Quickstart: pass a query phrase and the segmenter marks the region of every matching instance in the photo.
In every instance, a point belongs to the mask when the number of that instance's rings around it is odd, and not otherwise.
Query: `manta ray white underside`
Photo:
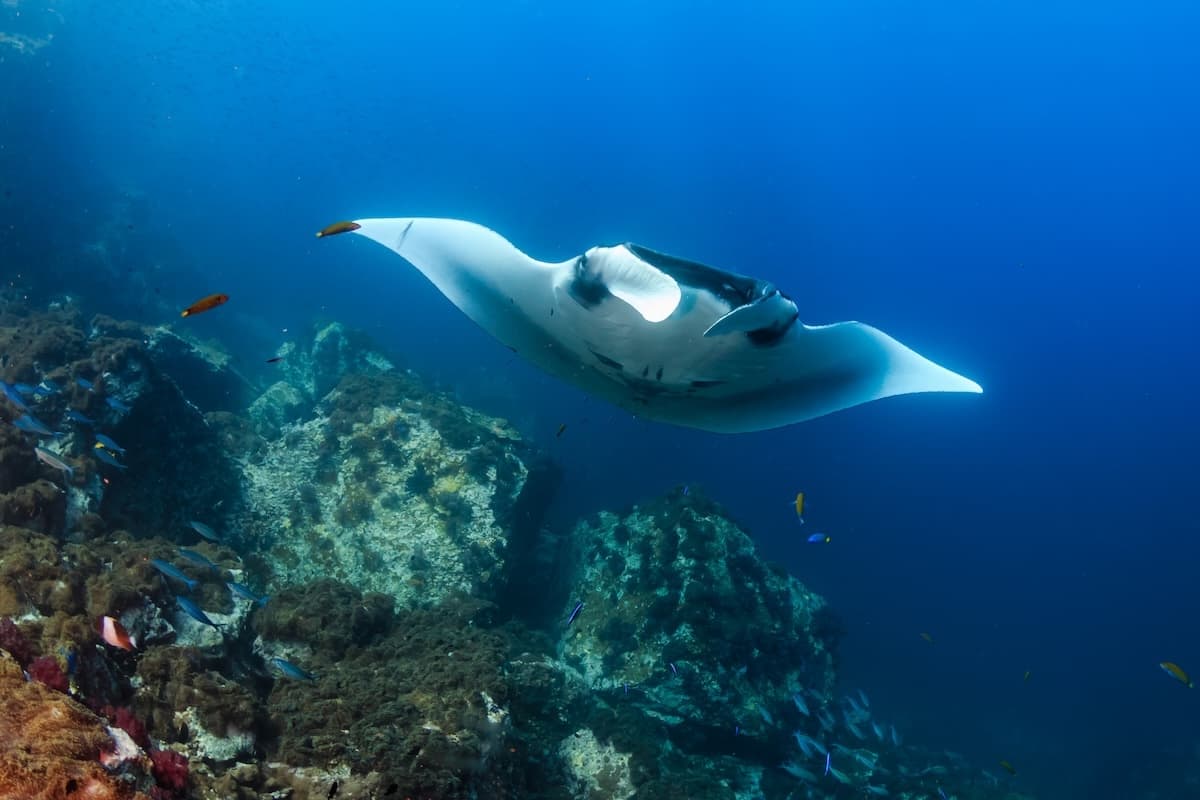
[[[888,396],[925,392],[982,392],[980,385],[929,360],[875,328],[855,321],[813,326],[800,323],[795,303],[769,283],[659,253],[631,244],[594,248],[560,263],[533,260],[494,231],[471,222],[432,218],[365,219],[330,227],[329,232],[353,231],[391,249],[421,271],[455,306],[501,342],[548,373],[645,418],[717,432],[747,432],[792,424]]]

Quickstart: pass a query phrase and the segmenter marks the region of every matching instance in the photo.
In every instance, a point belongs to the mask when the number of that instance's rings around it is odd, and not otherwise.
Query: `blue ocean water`
[[[985,766],[1004,758],[1020,767],[1017,785],[1047,798],[1130,797],[1151,778],[1169,787],[1171,771],[1200,745],[1198,698],[1157,669],[1167,659],[1200,671],[1196,419],[1200,241],[1199,9],[1189,3],[762,3],[492,3],[130,2],[19,3],[2,8],[0,162],[7,253],[31,269],[125,207],[128,247],[145,255],[130,281],[152,285],[172,310],[214,290],[233,296],[226,313],[198,318],[196,329],[257,359],[320,316],[353,322],[463,400],[510,417],[560,459],[567,475],[556,513],[561,525],[597,508],[621,507],[682,483],[709,493],[747,527],[763,551],[831,600],[847,627],[840,666],[847,686],[864,687],[910,740],[961,751]],[[804,322],[863,319],[985,386],[983,396],[915,396],[884,401],[785,429],[730,438],[643,422],[541,375],[474,327],[412,269],[366,242],[317,242],[312,232],[339,218],[410,215],[460,217],[492,226],[537,258],[564,259],[594,244],[629,241],[775,281],[798,302]],[[96,309],[129,316],[126,287],[109,281]],[[789,502],[799,489],[808,495],[808,524],[799,527]],[[804,535],[819,528],[832,536],[830,545],[804,545]]]

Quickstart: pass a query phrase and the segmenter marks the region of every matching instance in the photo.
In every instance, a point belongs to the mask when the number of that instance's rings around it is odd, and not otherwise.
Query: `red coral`
[[[0,649],[6,650],[23,668],[32,660],[34,652],[32,647],[28,640],[11,618],[5,617],[0,620]]]
[[[149,739],[148,732],[145,726],[128,707],[116,707],[106,704],[100,712],[111,721],[113,725],[125,731],[133,741],[144,749],[149,748]]]
[[[185,756],[170,750],[158,750],[150,754],[153,775],[161,792],[154,792],[155,796],[164,798],[182,797],[186,788],[188,775],[188,761]]]
[[[28,665],[27,670],[31,679],[38,681],[50,688],[60,692],[67,693],[69,686],[69,681],[55,657],[49,656],[43,656],[34,660]]]

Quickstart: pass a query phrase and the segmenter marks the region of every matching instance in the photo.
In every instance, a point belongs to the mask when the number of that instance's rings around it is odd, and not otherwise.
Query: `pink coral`
[[[148,748],[150,743],[147,728],[134,714],[128,707],[116,707],[106,704],[100,712],[111,721],[113,725],[127,732],[133,741],[143,748]]]
[[[154,796],[163,798],[182,797],[186,788],[188,776],[188,759],[183,755],[170,750],[158,750],[150,754],[153,775],[161,792],[155,792]]]
[[[42,656],[32,661],[27,667],[27,671],[31,679],[35,680],[50,688],[60,692],[67,693],[69,686],[69,681],[55,657],[49,656]]]
[[[24,667],[32,660],[34,651],[28,640],[11,618],[5,617],[0,619],[0,648],[11,654],[18,664]]]

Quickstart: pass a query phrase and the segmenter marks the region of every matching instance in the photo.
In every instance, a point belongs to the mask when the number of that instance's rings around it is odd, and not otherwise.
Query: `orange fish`
[[[99,622],[99,626],[101,637],[107,644],[128,651],[135,651],[136,643],[118,620],[110,616],[102,616]]]
[[[321,238],[357,230],[362,227],[358,223],[347,221],[342,221],[327,226],[316,233],[316,238]]]
[[[188,307],[181,312],[181,317],[186,317],[210,310],[226,303],[229,299],[228,294],[213,294],[199,300]]]

